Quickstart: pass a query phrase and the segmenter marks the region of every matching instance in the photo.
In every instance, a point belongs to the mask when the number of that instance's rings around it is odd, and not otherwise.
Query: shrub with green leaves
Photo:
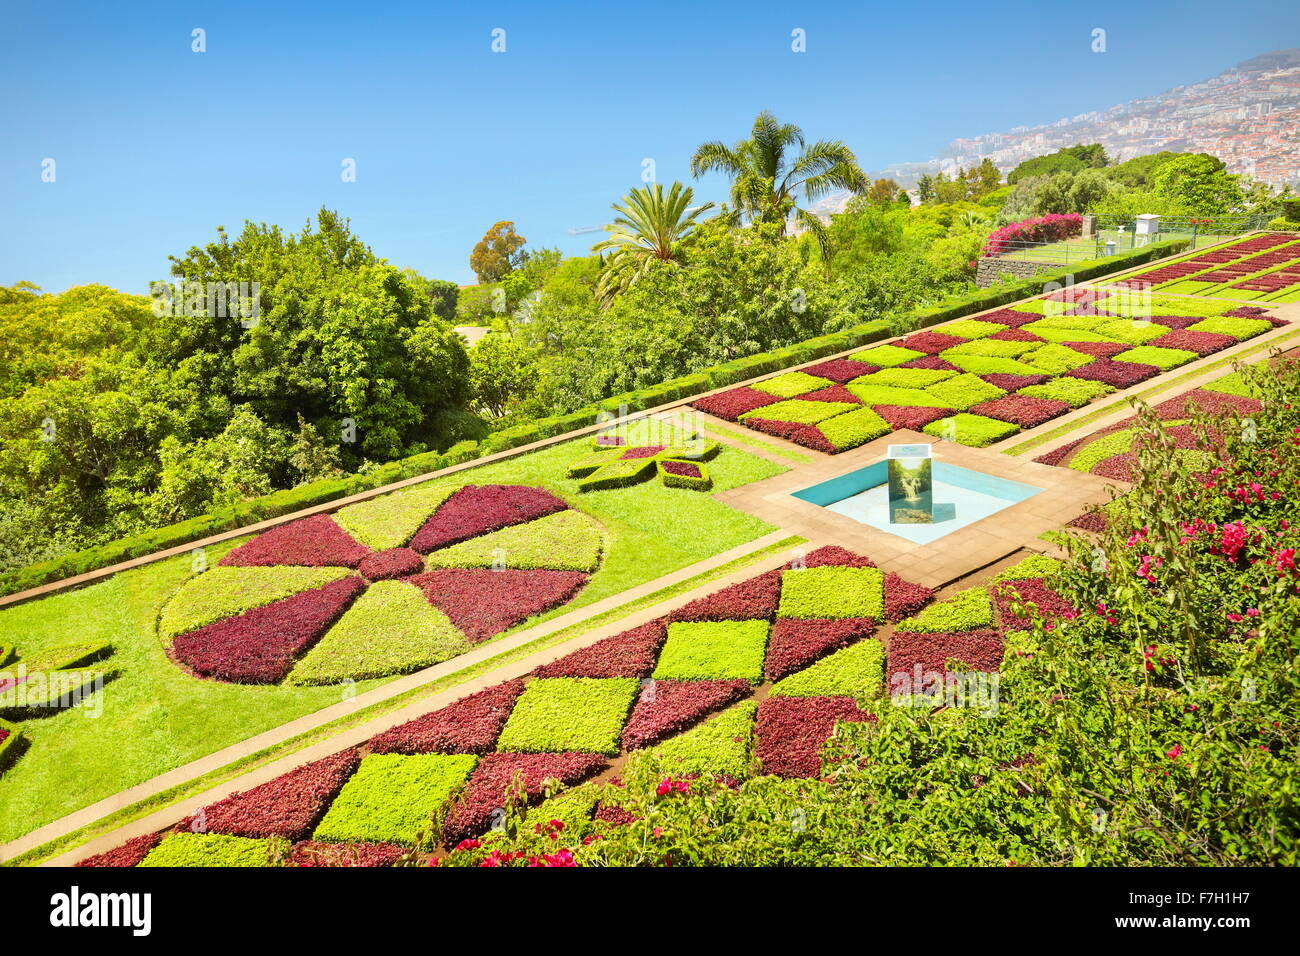
[[[584,478],[579,480],[579,490],[588,491],[626,487],[641,482],[655,466],[655,458],[616,460],[601,467]]]
[[[401,581],[384,580],[374,582],[294,667],[285,680],[289,684],[306,685],[338,683],[349,678],[359,680],[408,673],[448,660],[471,649],[469,641],[444,614],[431,604],[417,586]]]
[[[832,696],[847,696],[862,701],[878,697],[883,689],[884,648],[876,639],[867,639],[840,650],[805,669],[787,677],[775,684],[772,690],[773,695],[803,697]]]
[[[1270,330],[1272,326],[1267,320],[1230,316],[1207,318],[1190,326],[1188,331],[1206,332],[1231,336],[1239,341],[1254,337]]]
[[[994,582],[999,583],[1007,581],[1025,580],[1050,577],[1060,572],[1062,566],[1059,560],[1038,554],[1031,554],[1015,564],[1003,569],[995,575]]]
[[[184,832],[174,832],[167,835],[138,865],[142,867],[220,867],[265,867],[270,865],[271,841],[267,839],[255,839],[219,834]]]
[[[476,766],[478,758],[472,755],[419,754],[372,754],[363,758],[356,772],[346,783],[315,830],[314,839],[335,842],[385,842],[428,847],[432,845],[432,820],[443,808],[455,790],[463,784]]]
[[[967,339],[977,339],[992,335],[1004,330],[1008,327],[997,323],[973,319],[960,319],[934,328],[933,330],[940,333]]]
[[[885,368],[870,375],[866,382],[874,386],[888,386],[915,389],[922,389],[958,374],[954,371],[939,369],[905,368]]]
[[[763,620],[708,622],[674,622],[669,625],[667,638],[653,674],[654,679],[698,680],[703,679],[744,679],[756,684],[761,682],[769,629],[769,623]]]
[[[1099,326],[1096,331],[1118,342],[1140,345],[1168,334],[1169,330],[1166,326],[1151,322],[1135,319],[1116,319]]]
[[[953,416],[932,422],[924,426],[922,430],[927,434],[970,447],[984,447],[1016,433],[1020,430],[1018,425],[979,415],[962,412]]]
[[[1036,371],[1053,375],[1059,375],[1091,363],[1095,360],[1094,356],[1084,354],[1057,343],[1047,343],[1023,360],[1030,364]]]
[[[1022,388],[1016,394],[1045,399],[1064,401],[1077,409],[1095,398],[1114,391],[1113,387],[1101,382],[1065,377]]]
[[[789,399],[759,408],[740,416],[740,421],[755,418],[803,424],[814,424],[857,407],[847,402],[829,402],[813,400]]]
[[[406,544],[419,528],[459,486],[428,483],[415,485],[377,498],[344,507],[334,514],[335,521],[358,541],[379,552]]]
[[[981,587],[972,587],[961,592],[950,599],[931,605],[914,616],[899,622],[895,626],[896,631],[914,633],[942,633],[972,630],[991,626],[993,619],[993,608],[987,591]]]
[[[712,774],[742,781],[750,775],[753,750],[753,731],[757,705],[751,701],[744,701],[731,707],[705,722],[650,749],[635,752],[629,759],[629,773],[644,764],[653,763],[661,772],[678,778],[696,775]]]
[[[884,575],[879,569],[836,566],[824,566],[783,571],[778,617],[803,619],[816,618],[840,619],[851,618],[868,618],[878,621],[883,620],[884,600]]]
[[[539,678],[530,681],[517,702],[501,734],[498,744],[500,750],[532,753],[576,751],[614,755],[619,751],[619,735],[638,690],[638,680],[631,678]]]
[[[1041,370],[1022,361],[1010,358],[967,354],[949,355],[945,353],[943,358],[966,372],[978,375],[1001,374],[1032,375],[1041,374]]]
[[[570,462],[567,474],[571,477],[585,477],[598,469],[619,459],[625,452],[626,448],[622,446],[615,446],[602,448],[592,451]]]
[[[945,401],[925,390],[912,388],[874,384],[875,374],[849,383],[847,388],[867,406],[887,405],[947,408]]]
[[[822,422],[819,427],[829,442],[838,449],[843,450],[855,447],[882,436],[892,431],[892,426],[870,407],[862,407],[841,415],[836,416]]]
[[[925,353],[895,345],[880,345],[850,355],[851,359],[884,368],[896,366],[920,358],[924,357]]]
[[[962,412],[977,404],[1007,394],[1004,390],[984,381],[975,374],[965,373],[930,387],[927,392],[946,406]]]
[[[791,371],[754,384],[751,388],[783,398],[789,398],[830,386],[835,383],[828,380],[799,371]]]
[[[591,572],[599,565],[602,549],[603,533],[594,519],[580,511],[570,509],[551,514],[520,525],[516,525],[430,553],[425,561],[427,568],[492,567],[501,551],[505,567],[524,570],[545,569]]]
[[[1148,346],[1139,346],[1113,356],[1114,361],[1121,361],[1145,364],[1155,366],[1163,370],[1168,370],[1179,366],[1198,358],[1198,353],[1187,350]]]
[[[279,566],[249,567],[216,566],[197,575],[180,588],[164,609],[159,622],[159,633],[166,640],[224,618],[239,614],[344,577],[351,573],[348,568],[322,568]]]

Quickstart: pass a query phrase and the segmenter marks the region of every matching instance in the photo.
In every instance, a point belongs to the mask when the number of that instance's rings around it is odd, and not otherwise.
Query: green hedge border
[[[601,413],[640,412],[850,350],[900,334],[1042,294],[1045,285],[1072,275],[1076,284],[1179,253],[1188,243],[1184,239],[1153,244],[1071,268],[1065,268],[948,299],[942,308],[905,312],[894,325],[885,320],[875,320],[768,352],[744,357],[637,391],[618,395],[574,412],[546,418],[490,434],[480,442],[464,441],[441,453],[432,452],[390,462],[367,473],[314,482],[244,502],[181,522],[42,562],[0,576],[0,596],[20,592],[288,514],[594,425]]]

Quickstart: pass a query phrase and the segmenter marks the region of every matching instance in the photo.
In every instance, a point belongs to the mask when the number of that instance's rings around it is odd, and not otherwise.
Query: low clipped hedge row
[[[313,482],[200,515],[185,521],[82,550],[0,575],[0,595],[15,593],[325,503],[593,425],[600,412],[642,411],[875,342],[899,331],[930,326],[1040,294],[1046,284],[1072,275],[1077,283],[1178,253],[1188,244],[1182,240],[1157,243],[1082,266],[1060,270],[946,299],[944,306],[904,314],[894,322],[875,320],[774,350],[737,359],[651,387],[613,397],[574,412],[541,419],[490,434],[481,441],[463,441],[442,453],[430,452],[390,462],[365,473]]]

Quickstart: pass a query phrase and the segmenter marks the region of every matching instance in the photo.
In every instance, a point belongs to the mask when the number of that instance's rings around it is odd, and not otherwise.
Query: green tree
[[[721,171],[731,179],[731,205],[752,222],[775,223],[783,236],[788,221],[793,219],[825,243],[827,233],[818,216],[798,206],[798,193],[802,189],[805,200],[810,203],[835,190],[846,190],[856,195],[866,191],[869,183],[851,150],[841,141],[820,140],[810,145],[806,143],[802,129],[792,124],[781,124],[771,112],[763,111],[756,117],[749,139],[739,141],[729,147],[720,141],[706,142],[697,148],[691,160],[692,174],[697,178],[711,170]],[[798,155],[789,156],[797,145]]]
[[[928,174],[923,174],[919,179],[917,184],[918,192],[918,197],[921,204],[929,204],[935,200],[934,183],[934,179]]]
[[[607,307],[620,292],[626,291],[658,263],[677,261],[682,241],[695,227],[698,216],[714,207],[712,202],[693,207],[693,189],[675,181],[665,196],[662,184],[657,183],[633,190],[623,198],[623,205],[612,204],[614,211],[620,214],[605,229],[611,236],[592,247],[594,252],[609,252],[597,289],[598,297]]]
[[[522,248],[527,240],[517,234],[512,221],[499,221],[490,228],[472,251],[469,264],[481,283],[497,282],[523,262]]]
[[[344,452],[352,467],[364,456],[383,460],[447,445],[459,437],[456,423],[469,395],[468,359],[459,336],[433,314],[430,299],[397,269],[376,257],[336,214],[321,209],[315,231],[309,223],[300,235],[284,235],[279,228],[248,223],[235,241],[218,229],[218,240],[173,259],[173,274],[189,283],[260,281],[261,314],[254,322],[234,316],[184,315],[159,319],[155,344],[157,364],[176,371],[178,386],[248,404],[263,422],[293,432],[300,414],[330,435],[340,434],[345,418],[354,422],[358,441]]]
[[[1227,174],[1223,161],[1205,154],[1191,154],[1173,159],[1162,165],[1151,174],[1153,192],[1186,205],[1200,215],[1224,215],[1243,211],[1246,197],[1239,176]]]
[[[470,352],[474,410],[499,428],[508,427],[534,414],[538,410],[530,407],[538,388],[537,364],[539,356],[535,350],[525,345],[509,333],[493,332],[484,337]]]

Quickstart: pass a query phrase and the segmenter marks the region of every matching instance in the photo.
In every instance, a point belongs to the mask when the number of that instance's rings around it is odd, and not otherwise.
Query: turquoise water
[[[890,524],[886,462],[879,462],[793,493],[795,497],[862,523],[892,533],[916,544],[928,544],[1041,492],[1040,488],[941,462],[933,462],[932,483],[935,518],[934,524]]]

